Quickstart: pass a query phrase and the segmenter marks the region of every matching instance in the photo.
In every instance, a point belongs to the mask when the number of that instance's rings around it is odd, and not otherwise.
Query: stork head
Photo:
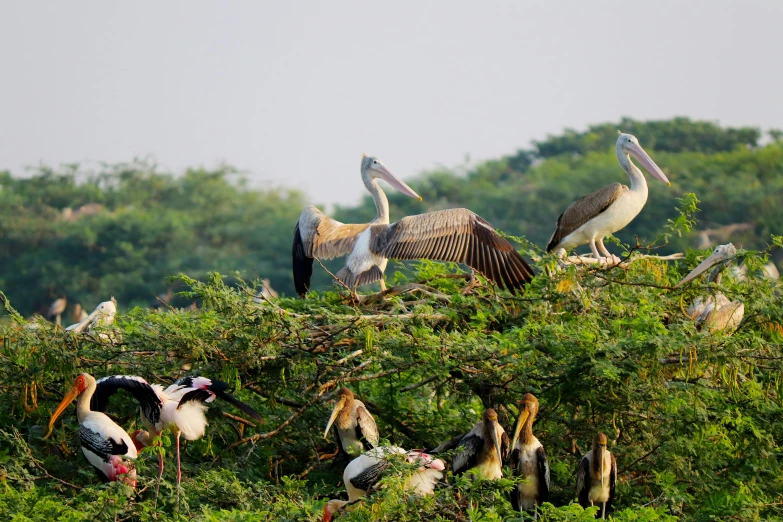
[[[724,245],[720,245],[715,248],[712,254],[703,261],[679,282],[676,286],[678,287],[686,283],[691,281],[712,267],[720,263],[724,263],[727,267],[737,255],[736,247],[731,243]]]
[[[626,155],[632,156],[653,176],[668,185],[671,184],[665,174],[649,156],[640,145],[637,138],[630,134],[624,133],[620,133],[617,142],[618,157],[620,152]]]
[[[606,435],[602,432],[600,432],[595,435],[593,443],[593,446],[596,447],[596,446],[601,447],[605,449],[608,443],[608,439]]]
[[[382,179],[401,192],[406,195],[417,199],[421,201],[422,199],[419,195],[398,177],[390,171],[387,168],[379,158],[371,156],[362,155],[361,170],[362,176],[366,183],[373,179]]]
[[[138,429],[131,434],[131,438],[137,451],[138,452],[150,445],[151,440],[150,433],[144,430]]]
[[[498,458],[501,463],[503,462],[501,447],[497,432],[498,430],[498,419],[496,411],[491,408],[487,408],[483,414],[483,421],[486,427],[491,440],[497,453]]]
[[[337,401],[332,412],[324,432],[324,436],[326,438],[332,425],[342,410],[351,405],[354,399],[354,396],[350,389],[344,387],[337,391]]]
[[[533,421],[539,410],[539,403],[536,397],[532,393],[527,393],[518,401],[519,409],[519,414],[514,429],[510,448],[512,451],[515,447],[523,428],[528,421],[532,424]]]
[[[44,438],[48,438],[51,436],[55,422],[66,408],[83,392],[91,385],[89,384],[95,385],[95,379],[90,375],[86,373],[82,373],[77,377],[69,391],[65,395],[61,402],[56,409],[49,421],[49,430],[47,434]]]
[[[336,513],[346,505],[348,504],[348,501],[341,500],[337,499],[333,499],[328,501],[324,506],[322,522],[330,522],[332,519],[334,514]]]

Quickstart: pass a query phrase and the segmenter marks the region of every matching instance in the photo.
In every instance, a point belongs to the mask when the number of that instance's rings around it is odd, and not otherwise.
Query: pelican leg
[[[591,238],[589,245],[594,256],[600,265],[606,266],[608,262],[608,259],[600,254],[597,248],[595,238]]]
[[[597,246],[599,250],[606,258],[611,259],[611,263],[614,265],[620,264],[621,260],[617,255],[611,254],[605,246],[603,242],[603,238],[598,238],[596,242]]]

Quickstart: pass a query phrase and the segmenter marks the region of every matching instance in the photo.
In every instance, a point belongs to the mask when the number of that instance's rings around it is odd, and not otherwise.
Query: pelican
[[[63,296],[53,301],[49,308],[48,313],[48,318],[50,319],[54,317],[57,325],[60,326],[61,324],[61,314],[65,311],[67,303],[67,298]]]
[[[711,288],[712,294],[705,297],[701,296],[696,298],[686,312],[687,316],[713,333],[720,331],[730,333],[737,329],[744,316],[744,304],[739,300],[731,301],[722,293]],[[717,287],[720,283],[723,270],[730,265],[737,254],[736,248],[730,243],[716,247],[712,254],[705,259],[676,285],[678,287],[693,280],[707,270],[715,266],[707,279],[707,284],[713,283]]]
[[[337,400],[324,432],[325,438],[334,423],[334,431],[340,450],[351,456],[357,456],[378,445],[379,436],[376,424],[372,416],[361,401],[355,399],[354,394],[347,388],[342,388],[337,393]]]
[[[585,508],[598,504],[602,507],[596,514],[596,518],[605,519],[607,512],[611,510],[615,495],[615,489],[617,478],[617,465],[614,457],[606,448],[608,439],[604,433],[598,433],[594,438],[592,450],[587,452],[581,460],[577,472],[577,494],[580,505]]]
[[[406,195],[421,200],[420,196],[399,178],[390,172],[380,160],[374,157],[363,156],[361,163],[362,180],[374,199],[377,211],[376,218],[367,224],[344,224],[327,216],[313,205],[304,209],[295,228],[293,247],[293,272],[296,291],[302,296],[309,290],[314,258],[330,259],[347,255],[345,267],[336,274],[337,278],[355,294],[356,287],[379,281],[382,291],[386,289],[383,274],[389,258],[403,260],[428,259],[463,263],[477,270],[493,281],[513,291],[522,287],[533,278],[533,270],[508,241],[499,236],[487,221],[467,209],[457,208],[406,217],[390,225],[388,199],[378,183],[380,178]]]
[[[519,402],[519,414],[513,432],[511,443],[511,467],[515,476],[521,476],[526,480],[511,492],[511,503],[515,510],[522,511],[536,510],[536,506],[548,500],[550,481],[550,471],[544,447],[533,434],[532,427],[539,409],[538,399],[533,395],[527,392]]]
[[[137,457],[137,449],[128,433],[115,423],[106,414],[90,410],[90,403],[96,388],[96,381],[90,374],[82,373],[77,378],[51,417],[49,424],[49,431],[45,438],[51,436],[55,421],[77,396],[79,398],[76,411],[80,426],[79,436],[83,454],[96,470],[100,478],[105,482],[122,480],[135,488],[136,482],[136,474],[133,462]]]
[[[502,465],[507,455],[509,447],[509,440],[504,430],[497,420],[497,414],[494,409],[490,408],[484,411],[481,422],[477,423],[470,432],[465,435],[459,443],[456,449],[456,453],[452,460],[452,469],[455,475],[470,471],[479,478],[492,480],[502,478]]]
[[[632,155],[651,175],[670,186],[670,182],[661,170],[642,148],[634,135],[620,133],[616,145],[616,155],[621,166],[630,177],[631,189],[619,183],[615,183],[581,198],[570,205],[558,218],[557,226],[547,246],[547,252],[562,250],[566,252],[580,245],[589,244],[594,257],[603,265],[620,263],[620,258],[609,253],[603,243],[603,238],[624,228],[636,217],[644,206],[648,196],[648,187],[644,176],[631,160]]]
[[[348,495],[348,501],[335,499],[329,501],[324,505],[323,522],[329,522],[335,513],[347,505],[355,502],[366,496],[381,478],[383,472],[391,466],[386,457],[396,455],[405,455],[408,462],[422,464],[419,468],[406,478],[403,488],[414,493],[424,496],[433,494],[436,483],[442,478],[445,465],[443,461],[418,450],[413,450],[409,452],[399,447],[377,447],[352,460],[344,470],[343,479]]]
[[[117,309],[117,302],[113,297],[108,301],[100,303],[93,312],[86,316],[81,322],[71,325],[65,329],[68,331],[81,332],[85,330],[91,331],[95,327],[113,325]]]
[[[257,420],[261,420],[261,416],[251,407],[238,400],[226,391],[230,387],[226,382],[200,377],[187,377],[179,379],[165,389],[161,385],[150,384],[142,378],[135,376],[116,375],[103,378],[98,381],[95,395],[92,400],[92,406],[95,410],[104,411],[108,408],[109,399],[118,389],[123,389],[131,394],[140,405],[142,422],[148,431],[139,430],[134,433],[133,440],[138,447],[149,446],[154,438],[167,429],[174,433],[176,440],[177,462],[177,487],[181,480],[180,438],[183,435],[186,440],[195,440],[203,436],[206,430],[207,422],[205,414],[207,407],[205,403],[211,402],[216,397],[228,402]],[[159,478],[163,471],[163,456],[159,453]]]

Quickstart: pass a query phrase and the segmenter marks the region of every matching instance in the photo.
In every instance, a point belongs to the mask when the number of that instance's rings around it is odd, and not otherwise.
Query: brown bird
[[[511,444],[511,466],[514,476],[521,476],[526,480],[511,492],[511,503],[515,510],[522,511],[528,511],[535,510],[536,506],[548,500],[550,481],[550,471],[547,458],[542,444],[533,434],[532,427],[539,409],[538,399],[533,395],[527,392],[519,402],[519,414],[513,432]]]
[[[452,460],[452,469],[455,475],[469,471],[482,479],[502,479],[502,466],[507,456],[509,448],[509,440],[502,426],[498,423],[496,410],[489,408],[484,411],[481,422],[477,423],[462,439],[456,449],[456,453]]]
[[[338,443],[340,450],[353,457],[357,456],[377,446],[379,441],[379,436],[377,426],[372,416],[368,411],[362,401],[355,399],[354,394],[347,388],[342,388],[337,393],[337,400],[324,432],[325,438],[333,424],[335,437]]]
[[[513,290],[520,289],[531,280],[534,274],[530,266],[508,241],[502,238],[485,219],[464,208],[449,209],[406,217],[390,225],[388,199],[378,183],[379,178],[384,180],[408,196],[421,199],[419,195],[388,170],[380,160],[374,157],[362,156],[361,171],[363,182],[375,201],[377,213],[376,218],[368,224],[344,224],[327,216],[313,205],[304,209],[295,228],[293,247],[293,274],[297,294],[302,295],[309,291],[314,258],[325,259],[347,256],[345,267],[335,276],[354,293],[357,287],[379,281],[385,291],[383,275],[389,258],[403,260],[427,259],[462,263],[475,269],[497,284]]]
[[[598,433],[594,438],[592,450],[587,452],[580,462],[577,473],[577,494],[580,505],[585,508],[598,504],[602,507],[596,514],[596,518],[605,519],[607,513],[611,510],[615,495],[615,489],[617,478],[617,465],[614,457],[607,449],[607,436],[603,433]]]

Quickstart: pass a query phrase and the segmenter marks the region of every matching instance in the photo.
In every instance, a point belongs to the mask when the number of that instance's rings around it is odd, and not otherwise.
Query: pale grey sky
[[[403,179],[433,166],[462,164],[467,153],[474,161],[508,154],[549,133],[629,116],[646,119],[682,115],[734,125],[782,127],[783,0],[517,1],[470,2],[450,0],[375,2],[359,1],[224,2],[201,0],[116,2],[3,0],[0,4],[0,167],[21,174],[24,166],[42,163],[120,161],[151,155],[165,168],[180,172],[186,166],[214,166],[224,161],[248,172],[255,185],[289,185],[306,191],[313,203],[356,203],[363,190],[359,177],[360,153],[376,154]]]

